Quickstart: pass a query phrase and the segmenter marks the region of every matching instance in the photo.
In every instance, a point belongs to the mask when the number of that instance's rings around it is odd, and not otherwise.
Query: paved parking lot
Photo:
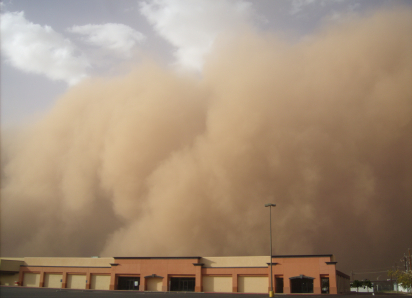
[[[215,293],[204,293],[182,292],[147,292],[125,291],[80,290],[62,289],[33,288],[17,287],[6,287],[2,286],[0,289],[0,297],[3,298],[83,298],[126,298],[130,297],[145,298],[176,298],[180,297],[187,298],[259,298],[268,297],[268,294]],[[295,297],[300,298],[325,298],[325,296],[331,297],[348,298],[368,298],[369,296],[374,297],[371,293],[363,294],[333,295],[306,295],[302,294],[298,295],[289,295],[279,294],[274,296],[280,296],[286,298],[285,295],[289,298]],[[411,295],[401,294],[376,294],[379,298],[412,297]]]
[[[233,298],[237,297],[248,298],[260,298],[267,297],[267,294],[241,294],[219,293],[205,293],[183,292],[149,292],[127,291],[114,291],[92,290],[53,289],[39,288],[9,287],[0,287],[0,297],[3,298],[73,298],[124,298],[132,297],[143,298],[176,298],[180,297],[189,298],[210,298],[208,297],[221,298],[229,297]]]

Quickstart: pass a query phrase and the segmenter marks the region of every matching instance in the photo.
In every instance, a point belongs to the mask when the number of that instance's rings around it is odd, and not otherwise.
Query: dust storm
[[[198,77],[175,72],[152,61],[145,61],[128,74],[114,78],[91,78],[69,89],[43,117],[35,123],[16,132],[2,131],[1,256],[102,256],[269,255],[269,211],[263,204],[277,203],[272,213],[274,254],[335,254],[345,270],[356,267],[390,266],[411,244],[411,189],[412,43],[411,10],[397,9],[389,11],[377,11],[370,15],[347,18],[333,24],[327,23],[314,34],[297,42],[290,42],[278,36],[250,29],[237,36],[220,36],[206,59],[203,74]]]

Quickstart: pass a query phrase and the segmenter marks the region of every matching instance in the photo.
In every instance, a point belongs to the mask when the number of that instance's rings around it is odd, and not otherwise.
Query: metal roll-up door
[[[86,275],[70,274],[68,274],[67,279],[67,288],[76,289],[85,289],[86,287]]]
[[[50,273],[46,273],[44,277],[44,287],[51,288],[61,288],[62,286],[62,274]]]
[[[91,274],[91,289],[108,290],[110,289],[110,285],[111,277],[110,275],[97,275],[93,274],[92,276]]]
[[[269,288],[268,283],[268,277],[250,276],[239,276],[238,279],[238,292],[247,293],[267,293]]]
[[[203,292],[232,292],[232,277],[230,276],[204,276],[203,279]]]

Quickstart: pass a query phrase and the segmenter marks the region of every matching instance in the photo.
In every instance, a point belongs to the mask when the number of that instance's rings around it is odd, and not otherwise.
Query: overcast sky
[[[244,25],[251,26],[260,31],[269,31],[277,33],[295,43],[310,34],[325,22],[336,22],[345,14],[364,14],[379,7],[405,3],[412,5],[411,1],[365,0],[302,0],[280,1],[263,0],[257,1],[232,0],[227,1],[177,0],[160,0],[148,1],[126,0],[74,0],[70,1],[56,0],[3,0],[1,4],[1,123],[3,128],[33,121],[50,108],[60,95],[72,86],[91,76],[110,76],[126,72],[145,57],[150,57],[160,63],[180,71],[189,71],[201,75],[204,58],[213,46],[214,40],[222,33],[241,33]]]

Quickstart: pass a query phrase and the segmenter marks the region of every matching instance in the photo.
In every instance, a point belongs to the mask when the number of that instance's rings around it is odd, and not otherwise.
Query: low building
[[[269,256],[213,257],[134,257],[88,258],[39,258],[27,257],[18,263],[18,282],[19,286],[38,287],[84,289],[117,290],[219,292],[266,293],[270,290],[270,261]],[[272,257],[273,287],[275,293],[311,293],[318,294],[325,293],[336,294],[349,292],[349,276],[337,270],[333,255],[278,255]]]
[[[24,265],[24,258],[0,258],[0,285],[12,286],[18,284],[20,267],[22,265]]]

